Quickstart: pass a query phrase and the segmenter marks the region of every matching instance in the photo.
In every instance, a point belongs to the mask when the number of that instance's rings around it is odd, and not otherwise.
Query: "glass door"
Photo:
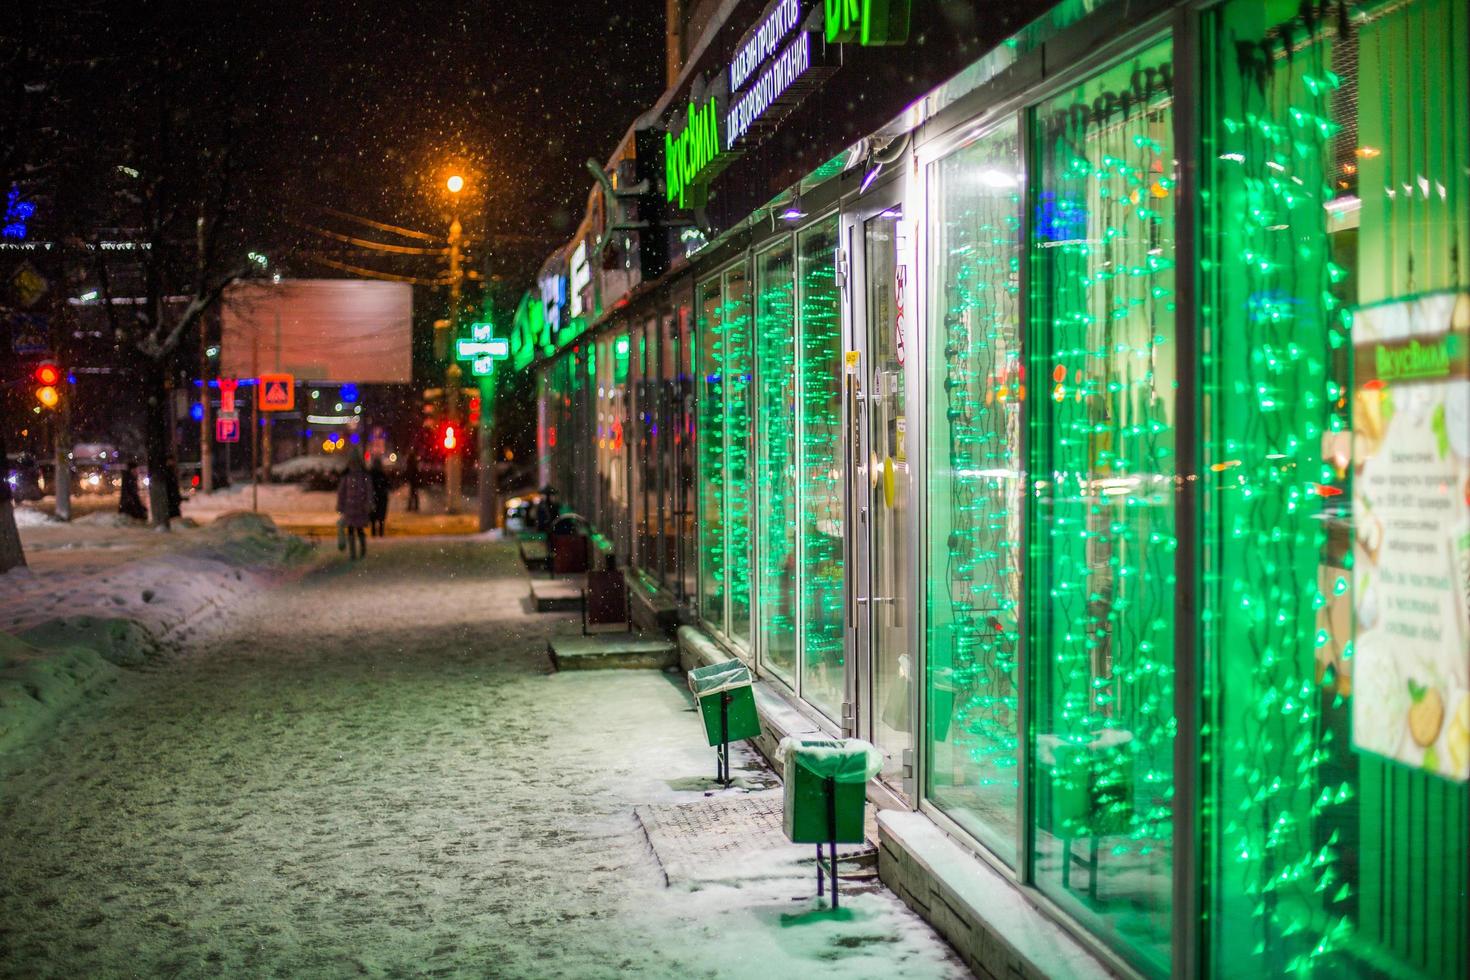
[[[854,354],[848,366],[852,410],[851,454],[851,491],[858,520],[853,523],[855,568],[853,625],[858,653],[852,688],[860,731],[882,752],[884,763],[880,778],[892,791],[912,798],[916,661],[912,647],[913,591],[906,364],[914,282],[908,227],[896,191],[885,191],[858,211],[849,227],[854,268]]]

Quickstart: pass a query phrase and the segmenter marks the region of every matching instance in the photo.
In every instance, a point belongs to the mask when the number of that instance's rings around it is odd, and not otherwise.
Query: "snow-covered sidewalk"
[[[214,636],[196,638],[168,670],[126,674],[116,696],[75,713],[0,782],[0,820],[11,840],[0,852],[0,974],[107,975],[586,977],[920,977],[965,975],[947,947],[893,896],[874,884],[852,885],[838,914],[815,901],[813,865],[801,855],[710,848],[711,874],[665,876],[638,810],[738,796],[739,790],[707,795],[714,764],[680,676],[645,670],[551,673],[544,650],[549,631],[577,632],[574,617],[525,613],[526,582],[507,543],[406,538],[372,543],[365,563],[330,562],[288,589],[277,590]],[[762,806],[774,782],[755,756],[741,751],[735,765]]]
[[[29,566],[0,575],[0,752],[11,750],[50,719],[116,678],[118,667],[141,667],[166,647],[179,645],[267,586],[278,570],[299,560],[309,549],[299,539],[278,533],[269,519],[246,514],[227,515],[203,529],[179,523],[171,534],[154,531],[108,512],[97,512],[67,523],[53,521],[31,508],[16,511]]]

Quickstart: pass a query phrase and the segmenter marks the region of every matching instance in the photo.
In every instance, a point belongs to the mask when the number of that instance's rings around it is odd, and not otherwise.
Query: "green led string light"
[[[1074,840],[1102,851],[1085,895],[1099,927],[1155,966],[1167,965],[1170,924],[1173,758],[1174,453],[1174,175],[1169,48],[1165,43],[1041,108],[1035,256],[1038,341],[1032,359],[1036,472],[1046,478],[1032,528],[1037,544],[1032,597],[1038,688],[1035,748],[1039,824],[1054,840],[1038,837],[1036,875],[1043,888],[1072,902],[1079,897],[1071,866]]]
[[[930,764],[935,777],[934,799],[959,819],[977,822],[976,832],[1003,852],[1014,851],[1019,745],[1017,667],[1022,509],[1019,454],[1024,386],[1019,331],[1020,197],[1018,134],[1013,124],[962,150],[939,165],[942,256],[939,279],[941,328],[931,353],[935,395],[931,405],[928,609],[931,760],[946,741],[969,763]]]
[[[760,511],[760,540],[757,588],[760,643],[764,665],[790,682],[794,680],[797,608],[796,603],[797,502],[795,488],[796,454],[796,353],[795,341],[794,268],[790,244],[756,256],[756,361],[758,385],[758,414],[756,486]]]
[[[725,578],[726,574],[724,517],[726,469],[723,366],[725,350],[721,309],[721,291],[719,279],[713,279],[701,285],[697,302],[697,330],[699,355],[696,374],[696,388],[699,393],[696,441],[699,468],[701,520],[700,524],[701,612],[705,620],[718,629],[724,629]]]
[[[1205,582],[1210,716],[1205,745],[1210,789],[1205,814],[1212,852],[1212,948],[1219,950],[1214,972],[1310,976],[1465,976],[1467,964],[1463,904],[1470,792],[1352,746],[1352,699],[1385,696],[1353,675],[1357,606],[1353,537],[1373,517],[1353,511],[1354,385],[1351,306],[1470,284],[1470,275],[1456,267],[1465,245],[1467,38],[1470,13],[1459,0],[1414,0],[1400,4],[1260,3],[1239,0],[1214,14],[1219,46],[1207,121],[1206,192],[1206,324],[1216,356],[1206,362]]]
[[[841,330],[839,296],[833,261],[838,242],[836,217],[803,232],[798,238],[799,329],[802,424],[800,444],[802,639],[803,697],[836,716],[844,688],[844,612],[842,444]]]
[[[1318,612],[1328,600],[1319,587],[1319,567],[1337,566],[1333,579],[1344,592],[1349,587],[1351,551],[1330,555],[1321,486],[1342,490],[1347,477],[1323,462],[1324,432],[1347,432],[1344,390],[1350,319],[1334,290],[1346,273],[1330,261],[1326,202],[1334,197],[1331,106],[1343,79],[1330,69],[1331,46],[1324,25],[1293,18],[1252,45],[1237,44],[1238,72],[1221,81],[1223,112],[1214,133],[1219,150],[1210,167],[1219,228],[1212,303],[1222,349],[1209,374],[1215,425],[1207,450],[1211,507],[1205,510],[1217,551],[1217,606],[1208,616],[1213,647],[1225,652],[1217,692],[1221,765],[1214,807],[1226,864],[1220,869],[1219,899],[1230,912],[1217,925],[1236,962],[1247,951],[1257,960],[1251,971],[1308,974],[1351,935],[1344,907],[1354,892],[1341,877],[1338,834],[1320,842],[1317,821],[1352,797],[1351,784],[1324,785],[1322,766],[1334,754],[1333,731],[1321,729],[1314,672],[1316,648],[1329,642],[1318,630]],[[1343,657],[1351,659],[1351,639],[1343,639]],[[1335,350],[1338,370],[1328,373]]]
[[[748,643],[750,623],[751,569],[751,523],[752,510],[750,441],[753,358],[752,331],[744,270],[734,270],[726,274],[722,320],[725,343],[726,446],[727,520],[729,531],[728,586],[730,598],[730,620],[727,628],[733,639]]]

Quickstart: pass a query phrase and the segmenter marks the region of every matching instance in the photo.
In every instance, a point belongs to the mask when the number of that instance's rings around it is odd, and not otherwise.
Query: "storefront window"
[[[636,446],[629,460],[632,472],[634,509],[634,564],[643,571],[656,576],[658,571],[658,507],[659,501],[657,436],[657,398],[658,394],[657,321],[653,319],[634,331],[630,338],[635,415],[632,425]]]
[[[679,547],[677,543],[679,499],[676,452],[678,435],[679,371],[679,349],[676,318],[665,311],[655,325],[659,333],[659,359],[657,393],[657,409],[654,427],[654,440],[659,459],[656,509],[658,516],[658,576],[661,583],[672,592],[677,592]]]
[[[674,418],[674,448],[675,464],[674,493],[675,515],[678,527],[678,594],[692,603],[698,588],[698,548],[695,437],[697,409],[696,396],[695,344],[688,286],[682,286],[676,292],[676,304],[672,318],[677,330]]]
[[[725,628],[725,495],[726,472],[723,367],[725,346],[723,340],[721,310],[722,294],[720,279],[716,277],[700,284],[696,297],[698,358],[696,391],[698,399],[696,440],[699,463],[700,614],[707,623],[719,631]]]
[[[730,605],[728,633],[741,646],[748,647],[750,638],[751,540],[752,495],[751,490],[751,404],[753,384],[752,326],[747,292],[747,276],[743,264],[725,273],[723,317],[725,348],[724,383],[727,427],[725,437],[727,490],[728,566]]]
[[[1017,839],[1018,753],[1018,662],[1023,513],[1021,435],[1024,399],[1019,300],[1021,177],[1017,126],[1012,122],[948,156],[933,167],[931,218],[933,268],[929,317],[930,390],[928,427],[927,611],[928,795],[935,804],[998,854],[1014,861]]]
[[[1213,206],[1204,214],[1204,324],[1211,353],[1204,370],[1204,548],[1206,651],[1206,858],[1211,877],[1208,944],[1216,975],[1470,976],[1464,902],[1470,886],[1470,613],[1470,186],[1470,9],[1460,0],[1348,5],[1341,15],[1318,20],[1294,3],[1236,0],[1208,19],[1204,182]]]
[[[1174,429],[1176,421],[1174,282],[1175,166],[1172,125],[1170,45],[1164,42],[1036,108],[1033,116],[1037,167],[1033,195],[1032,330],[1028,401],[1033,407],[1031,467],[1036,493],[1029,562],[1033,725],[1029,731],[1035,811],[1031,874],[1040,889],[1144,968],[1167,973],[1170,947],[1172,856],[1175,491]]]
[[[802,232],[798,237],[799,318],[798,329],[801,380],[800,555],[802,569],[801,696],[831,718],[839,718],[844,692],[844,545],[842,430],[842,364],[840,298],[834,269],[839,225],[835,216]]]
[[[755,322],[758,426],[755,448],[760,532],[757,577],[759,648],[764,668],[794,685],[797,606],[796,575],[797,548],[796,519],[796,365],[793,252],[790,240],[756,256]]]

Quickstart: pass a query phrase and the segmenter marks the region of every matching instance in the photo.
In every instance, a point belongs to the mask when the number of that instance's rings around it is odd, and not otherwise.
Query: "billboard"
[[[227,288],[222,302],[221,376],[252,377],[265,373],[291,374],[301,381],[376,383],[407,383],[411,381],[412,288],[410,284],[348,279],[242,281]]]

